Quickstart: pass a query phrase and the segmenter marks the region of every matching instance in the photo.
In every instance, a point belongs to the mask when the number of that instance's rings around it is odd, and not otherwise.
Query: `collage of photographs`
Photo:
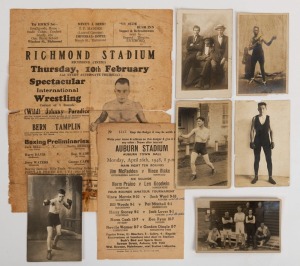
[[[287,205],[281,189],[291,188],[293,141],[291,137],[291,99],[289,85],[289,12],[242,12],[233,8],[205,9],[122,9],[84,8],[38,9],[10,8],[9,13],[9,55],[7,119],[8,151],[8,203],[11,214],[25,213],[27,222],[22,229],[26,231],[26,243],[19,243],[26,252],[21,260],[25,265],[34,262],[73,262],[91,265],[98,263],[111,266],[143,259],[145,266],[157,261],[159,265],[170,260],[179,261],[186,265],[188,257],[192,255],[190,263],[207,263],[214,257],[206,257],[201,253],[257,253],[247,265],[253,265],[258,253],[277,253],[282,256],[287,241],[282,239],[282,226],[289,226],[283,215]],[[89,233],[94,236],[88,240],[84,234]],[[212,265],[220,265],[219,257]]]

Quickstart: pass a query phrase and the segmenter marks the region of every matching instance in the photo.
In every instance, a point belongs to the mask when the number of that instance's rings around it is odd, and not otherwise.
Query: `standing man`
[[[204,45],[204,41],[202,36],[200,36],[200,27],[196,24],[193,28],[193,35],[188,37],[187,41],[186,46],[187,53],[184,62],[183,60],[182,71],[182,85],[187,85],[187,81],[190,69],[196,63],[197,63],[196,55],[198,51],[202,52]]]
[[[260,67],[261,71],[262,79],[263,84],[266,86],[265,73],[264,65],[265,61],[263,47],[262,49],[262,44],[265,43],[269,47],[276,38],[276,36],[273,36],[269,42],[265,41],[262,34],[259,34],[259,29],[258,25],[253,27],[253,32],[254,36],[251,39],[249,45],[249,50],[253,50],[251,60],[251,65],[250,78],[249,83],[252,83],[255,79],[254,75],[256,63],[259,62]]]
[[[260,223],[264,223],[264,208],[262,204],[262,202],[258,202],[258,205],[256,209],[255,210],[256,224],[256,228],[257,228],[262,224]]]
[[[61,223],[59,215],[61,211],[63,206],[68,209],[70,209],[72,204],[72,200],[68,199],[67,198],[67,202],[64,201],[65,193],[66,193],[64,189],[60,189],[59,188],[57,197],[51,200],[47,199],[43,201],[43,205],[46,206],[50,205],[49,206],[49,212],[47,218],[47,259],[51,261],[52,255],[51,253],[52,249],[58,249],[57,244],[58,241],[61,235]],[[56,236],[55,237],[52,245],[51,246],[53,231],[55,227],[56,232]]]
[[[189,138],[193,135],[195,135],[195,141],[194,148],[191,154],[191,166],[192,174],[191,181],[195,180],[197,178],[196,171],[196,167],[195,163],[198,156],[200,154],[202,155],[205,162],[212,170],[211,169],[212,173],[213,176],[216,172],[216,171],[212,163],[210,162],[208,154],[206,148],[206,144],[210,136],[209,129],[204,126],[205,117],[199,117],[196,119],[197,123],[197,127],[193,129],[190,133],[185,135],[182,134],[178,137]]]
[[[254,217],[252,209],[249,209],[248,214],[247,216],[246,214],[246,221],[245,219],[246,224],[247,240],[247,245],[250,246],[250,242],[252,241],[254,246],[255,229],[256,228],[255,224],[256,222],[255,219],[255,215]]]
[[[228,84],[228,77],[227,73],[228,65],[228,38],[224,33],[224,32],[226,28],[223,24],[219,24],[214,28],[217,32],[218,34],[212,37],[213,41],[214,52],[212,58],[211,62],[212,70],[212,86],[215,85],[218,79],[217,74],[217,70],[220,66],[224,74],[225,84]]]
[[[213,228],[217,228],[219,231],[220,224],[219,226],[220,221],[218,215],[217,217],[216,211],[215,209],[211,209],[211,213],[209,218],[210,224],[210,225],[209,229],[212,230]]]
[[[242,211],[242,207],[240,206],[238,206],[237,209],[237,213],[235,213],[234,218],[235,226],[236,238],[235,249],[238,245],[238,243],[240,235],[241,235],[241,244],[243,248],[245,245],[245,229],[244,227],[245,215]]]
[[[109,102],[105,103],[102,109],[102,112],[98,119],[90,125],[90,130],[94,132],[97,128],[97,125],[106,121],[107,118],[109,118],[109,122],[139,122],[143,123],[147,122],[143,110],[142,105],[138,102],[133,101],[128,99],[128,96],[130,92],[130,86],[128,78],[119,78],[115,83],[115,87],[114,91],[116,96],[116,99]]]
[[[272,177],[272,155],[271,150],[275,147],[274,140],[274,133],[271,126],[270,117],[266,115],[267,109],[267,104],[264,102],[260,102],[258,105],[258,109],[259,115],[256,115],[252,120],[250,135],[250,147],[254,152],[254,168],[255,176],[251,183],[251,184],[255,184],[258,179],[258,173],[260,158],[261,148],[263,148],[265,155],[269,177],[268,181],[272,184],[276,184],[275,180]]]
[[[229,216],[229,212],[227,210],[222,218],[223,229],[222,234],[223,247],[225,248],[226,242],[226,238],[228,238],[229,244],[229,248],[231,248],[231,243],[232,227],[233,221],[232,217]]]

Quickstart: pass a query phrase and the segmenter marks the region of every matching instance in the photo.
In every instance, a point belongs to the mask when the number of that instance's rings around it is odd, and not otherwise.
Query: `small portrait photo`
[[[285,186],[289,186],[290,174],[290,103],[288,100],[272,101],[236,101],[235,110],[235,187],[262,187]]]
[[[231,174],[231,123],[232,119],[231,110],[231,101],[180,101],[176,103],[176,127],[175,174],[175,182],[177,188],[227,188],[230,186]]]
[[[254,95],[277,94],[284,94],[288,93],[288,54],[289,48],[288,31],[289,33],[288,22],[289,18],[288,14],[238,13],[237,52],[237,95]]]
[[[281,238],[280,234],[281,212],[281,201],[278,199],[265,199],[230,198],[226,199],[222,198],[197,198],[196,203],[196,252],[212,252],[225,253],[248,252],[256,252],[260,253],[277,252],[281,252]]]
[[[218,98],[231,96],[231,61],[232,39],[232,10],[177,10],[177,65],[176,98],[189,98],[212,97]]]
[[[75,175],[30,175],[28,178],[28,212],[27,235],[27,261],[31,262],[50,261],[82,261],[82,177]]]

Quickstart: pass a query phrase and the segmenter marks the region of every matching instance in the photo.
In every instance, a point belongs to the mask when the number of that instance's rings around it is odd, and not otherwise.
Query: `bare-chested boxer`
[[[130,92],[130,86],[128,78],[119,78],[115,83],[115,89],[114,91],[116,95],[116,99],[111,101],[104,104],[102,112],[98,119],[90,125],[90,130],[95,131],[98,124],[105,122],[108,117],[110,122],[117,122],[115,123],[124,122],[139,122],[143,123],[147,122],[143,110],[142,105],[138,102],[133,101],[128,99],[128,96]]]
[[[202,155],[205,162],[212,170],[212,172],[213,176],[216,172],[216,171],[212,163],[210,162],[208,154],[206,148],[206,143],[208,140],[210,135],[209,130],[209,129],[204,126],[205,117],[199,117],[196,119],[197,123],[197,127],[193,129],[190,133],[185,135],[181,133],[180,137],[186,138],[190,138],[191,136],[195,134],[195,141],[194,148],[191,154],[191,166],[192,174],[191,181],[195,180],[197,178],[196,171],[196,167],[195,163],[198,156],[200,154]]]

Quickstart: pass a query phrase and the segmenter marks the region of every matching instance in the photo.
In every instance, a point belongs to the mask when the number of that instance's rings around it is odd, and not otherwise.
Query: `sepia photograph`
[[[244,252],[258,252],[262,253],[273,252],[281,252],[280,220],[281,214],[281,201],[278,199],[263,199],[231,198],[227,199],[213,198],[198,198],[196,201],[196,252],[216,252],[221,253]]]
[[[289,186],[290,174],[290,103],[288,100],[272,101],[264,101],[260,102],[252,101],[236,101],[235,108],[235,186],[240,187]]]
[[[223,97],[231,97],[231,60],[232,38],[232,10],[177,10],[177,67],[176,98]]]
[[[175,182],[177,188],[227,188],[230,186],[231,174],[231,123],[232,119],[231,110],[231,101],[178,101],[176,104],[176,142],[175,161],[176,165],[175,170]]]
[[[238,13],[238,20],[237,49],[237,95],[252,95],[275,94],[288,93],[288,54],[289,48],[288,34],[289,30],[288,25],[289,14]]]
[[[28,178],[28,212],[27,235],[27,261],[31,262],[50,261],[82,261],[82,177],[75,175],[30,175]]]

